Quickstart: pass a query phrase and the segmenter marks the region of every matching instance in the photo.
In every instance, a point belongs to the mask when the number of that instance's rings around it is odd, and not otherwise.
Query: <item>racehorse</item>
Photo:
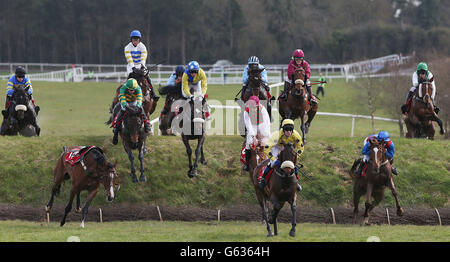
[[[155,110],[157,105],[157,100],[152,99],[150,95],[150,91],[151,85],[147,78],[150,71],[143,65],[141,65],[140,73],[136,74],[139,76],[135,78],[142,90],[143,100],[142,107],[143,107],[148,120],[150,116]],[[116,90],[115,96],[110,107],[110,115],[111,113],[110,119],[105,124],[111,124],[114,118],[113,116],[113,112],[116,104],[119,102],[118,97],[120,93],[120,89],[122,86],[121,84]]]
[[[76,211],[78,213],[82,212],[82,221],[80,226],[84,228],[89,206],[91,202],[98,192],[101,183],[103,184],[108,201],[112,201],[120,187],[117,180],[118,176],[116,172],[116,167],[117,163],[113,164],[108,161],[102,149],[94,146],[89,146],[85,147],[64,147],[63,151],[58,160],[54,172],[53,184],[51,192],[51,197],[45,208],[48,214],[53,206],[54,197],[59,195],[62,183],[66,180],[71,180],[71,188],[69,201],[65,209],[64,216],[61,222],[61,227],[65,224],[67,215],[71,210],[74,197],[77,196]],[[88,193],[86,202],[82,210],[80,203],[80,192],[87,189]]]
[[[174,135],[172,131],[171,126],[173,119],[177,116],[178,112],[178,108],[172,108],[173,102],[181,98],[182,94],[181,93],[181,83],[174,86],[167,86],[159,88],[160,95],[167,95],[166,99],[166,103],[164,107],[167,111],[164,115],[162,111],[159,118],[159,125],[158,125],[162,135]]]
[[[27,110],[33,105],[28,94],[28,86],[26,89],[22,86],[13,86],[14,92],[7,111],[2,109],[2,113],[5,118],[2,125],[0,133],[2,135],[16,135],[19,133],[26,136],[31,136],[35,135],[39,136],[40,132],[40,128],[36,125],[36,118],[38,113],[40,109],[38,105],[35,108],[36,117],[31,110]]]
[[[282,117],[281,124],[284,119],[290,119],[294,120],[300,117],[301,123],[300,128],[302,132],[303,143],[306,144],[306,133],[308,133],[310,125],[316,114],[318,110],[318,104],[310,105],[309,100],[309,94],[306,89],[304,81],[305,77],[305,70],[302,68],[296,68],[294,76],[294,86],[290,90],[287,95],[287,100],[279,99],[279,112]],[[290,85],[290,82],[285,82],[285,85]],[[306,114],[308,118],[306,122]]]
[[[296,218],[297,178],[294,169],[288,168],[282,169],[278,167],[274,169],[270,179],[263,191],[258,187],[258,178],[270,160],[266,159],[259,164],[254,170],[251,179],[255,189],[258,201],[262,209],[262,215],[267,227],[268,237],[275,235],[278,235],[277,222],[277,217],[279,212],[284,205],[286,201],[291,205],[292,217],[292,227],[289,234],[290,236],[295,237],[296,233]],[[279,154],[278,159],[282,165],[286,161],[290,161],[295,165],[297,160],[296,143],[301,142],[297,140],[295,144],[289,143],[283,145],[283,149]],[[273,209],[270,219],[268,219],[268,201],[272,202]],[[274,232],[272,233],[269,223],[273,224]]]
[[[413,97],[411,101],[411,107],[409,111],[407,116],[404,121],[406,125],[407,129],[406,137],[409,138],[415,137],[416,138],[422,138],[426,137],[432,140],[434,139],[435,130],[434,128],[433,121],[437,122],[440,128],[440,134],[443,135],[444,133],[443,124],[435,112],[433,103],[431,97],[433,91],[432,88],[432,81],[435,79],[431,79],[431,80],[423,83],[417,88]]]
[[[140,162],[140,172],[141,174],[139,180],[141,182],[145,182],[146,178],[144,172],[144,160],[145,142],[147,135],[144,130],[144,123],[140,113],[142,109],[131,103],[126,106],[126,110],[121,123],[121,128],[119,128],[119,134],[121,138],[124,149],[128,155],[131,166],[132,182],[138,182],[136,175],[136,172],[134,164],[134,156],[132,150],[138,149],[138,158]],[[115,118],[122,107],[116,106],[113,113]]]
[[[360,176],[355,173],[356,169],[362,160],[358,158],[354,163],[351,169],[351,173],[354,181],[353,190],[353,200],[354,204],[353,219],[353,224],[355,224],[358,213],[358,207],[361,196],[365,194],[366,198],[365,206],[364,219],[361,225],[369,225],[369,214],[375,206],[377,206],[384,198],[384,191],[386,186],[389,187],[395,199],[397,210],[397,216],[403,216],[403,210],[400,206],[398,198],[398,193],[395,187],[392,174],[392,167],[386,155],[385,141],[380,142],[374,137],[369,138],[369,139],[371,153],[369,162],[366,167],[364,167],[362,175]],[[374,203],[371,202],[371,197],[374,197]]]
[[[263,80],[262,82],[261,72],[265,69],[254,69],[248,68],[248,83],[247,88],[243,91],[242,98],[242,103],[243,101],[242,107],[246,103],[251,96],[255,96],[259,98],[261,103],[261,101],[265,100],[267,104],[266,108],[270,119],[272,120],[271,108],[272,108],[271,101],[272,103],[273,97],[269,100],[269,95],[266,91],[263,86]],[[239,118],[239,130],[245,130],[245,126],[243,118],[243,111],[242,109]],[[241,135],[245,138],[245,133]],[[237,98],[234,99],[237,101]]]
[[[205,111],[204,109],[205,99],[200,96],[197,96],[191,100],[187,100],[184,104],[182,110],[182,114],[177,117],[182,117],[180,124],[182,129],[181,134],[182,140],[186,148],[187,156],[188,154],[189,166],[188,177],[191,178],[197,176],[197,171],[199,154],[200,156],[201,154],[200,163],[206,166],[206,162],[203,151],[203,146],[205,139],[206,130]],[[195,159],[192,165],[192,150],[189,144],[189,140],[198,140],[196,151],[195,149]]]

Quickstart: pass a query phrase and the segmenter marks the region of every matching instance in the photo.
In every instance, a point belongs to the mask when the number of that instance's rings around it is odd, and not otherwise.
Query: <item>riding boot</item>
[[[150,133],[151,131],[150,123],[146,115],[144,110],[142,108],[141,112],[141,116],[144,122],[144,129],[146,133]]]
[[[317,104],[317,103],[313,97],[312,89],[313,88],[309,85],[306,86],[307,91],[309,94],[309,101],[311,105],[313,105]]]
[[[289,91],[290,87],[290,86],[288,82],[285,82],[284,86],[284,90],[281,93],[279,97],[280,100],[280,98],[283,99],[285,102],[287,99],[287,95]]]
[[[244,167],[243,165],[243,170],[245,171],[249,171],[249,164],[251,156],[251,150],[249,149],[245,149],[245,157],[246,161]]]
[[[113,130],[114,135],[113,138],[112,142],[115,146],[118,142],[118,134],[120,127],[121,121],[123,117],[125,110],[120,110],[119,113],[115,119],[115,120],[113,124],[114,127]]]
[[[362,171],[366,163],[363,161],[362,160],[358,166],[358,170],[357,168],[356,173],[359,177],[360,176],[362,175]]]
[[[265,179],[267,175],[271,169],[270,162],[269,163],[266,167],[260,180],[258,184],[258,185],[260,189],[264,189],[264,188],[266,184],[266,183]]]
[[[150,91],[150,95],[151,97],[155,102],[159,100],[160,97],[156,95],[156,93],[154,91],[153,84],[152,86],[151,81],[149,77],[148,76],[146,77],[150,87],[149,86]]]
[[[393,165],[394,160],[393,159],[392,157],[389,161],[390,161],[392,173],[396,175],[398,175],[398,171],[396,169]]]
[[[405,104],[401,106],[402,113],[405,114],[407,113],[408,109],[407,104],[410,99],[413,95],[414,93],[413,91],[409,91],[407,96]]]

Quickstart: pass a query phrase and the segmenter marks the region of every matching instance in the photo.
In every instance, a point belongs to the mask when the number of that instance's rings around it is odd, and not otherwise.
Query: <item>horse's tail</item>
[[[359,158],[355,160],[350,170],[350,172],[349,172],[351,177],[354,178],[355,178],[355,172],[357,167],[360,163],[362,160],[363,159]]]

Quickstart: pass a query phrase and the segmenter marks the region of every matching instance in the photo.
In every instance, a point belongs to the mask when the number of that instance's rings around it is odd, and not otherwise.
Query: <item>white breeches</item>
[[[189,83],[189,88],[192,95],[197,96],[202,94],[201,83],[201,81],[200,81],[195,84],[191,83]],[[188,97],[184,91],[183,87],[182,89],[182,93],[183,97],[188,98]]]

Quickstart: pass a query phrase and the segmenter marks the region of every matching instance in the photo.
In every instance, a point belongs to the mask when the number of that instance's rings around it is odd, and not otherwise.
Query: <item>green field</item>
[[[52,172],[63,146],[92,144],[105,147],[109,159],[118,162],[118,171],[122,184],[121,190],[113,205],[146,203],[154,205],[189,206],[217,208],[241,204],[256,204],[256,199],[247,174],[241,174],[239,156],[243,139],[239,135],[225,136],[206,136],[205,150],[208,166],[199,166],[199,176],[192,180],[187,177],[187,157],[180,137],[151,136],[148,141],[149,154],[145,156],[146,183],[132,184],[130,175],[128,158],[121,145],[113,146],[111,142],[112,132],[104,123],[109,117],[109,108],[117,83],[61,83],[33,82],[35,100],[42,109],[38,118],[42,130],[41,137],[0,137],[0,203],[23,204],[41,207],[48,201],[52,179]],[[69,235],[81,236],[81,241],[296,241],[366,241],[368,236],[377,235],[384,241],[448,241],[448,227],[378,226],[364,228],[341,225],[298,224],[298,238],[292,239],[288,237],[289,224],[283,224],[280,229],[280,237],[272,239],[265,238],[265,228],[258,223],[230,222],[213,223],[203,222],[194,223],[162,222],[87,223],[89,230],[81,231],[78,223],[69,223],[62,229],[55,223],[48,225],[33,222],[1,221],[0,226],[0,241],[65,241]],[[350,137],[352,119],[317,115],[312,124],[303,156],[300,160],[305,166],[304,172],[312,179],[301,178],[303,189],[298,200],[297,207],[308,206],[351,206],[352,184],[348,172],[354,160],[359,157],[364,137],[372,132],[369,120],[356,120],[354,137]],[[390,132],[396,147],[395,165],[401,174],[395,180],[401,204],[406,207],[448,207],[450,196],[450,163],[448,157],[450,142],[439,137],[436,141],[400,139],[398,124],[391,122],[375,121],[376,131],[383,130]],[[354,102],[360,92],[341,80],[334,80],[326,88],[326,98],[321,98],[319,111],[355,114],[367,114],[368,108],[358,108]],[[232,100],[239,89],[239,85],[211,85],[208,90],[210,104],[227,104],[226,100]],[[64,205],[68,199],[69,183],[63,186],[60,197],[56,198],[55,205]],[[386,191],[386,198],[379,206],[390,207],[395,206],[391,193]],[[102,190],[92,204],[99,206],[107,204]],[[151,120],[158,116],[164,102],[160,102]],[[389,117],[387,112],[378,110],[376,116]],[[0,97],[5,97],[5,90],[0,88]]]
[[[128,222],[110,222],[104,223],[88,222],[85,229],[79,229],[79,223],[69,222],[62,228],[56,223],[44,223],[13,221],[0,221],[0,242],[6,241],[11,242],[34,241],[49,242],[66,242],[71,237],[77,237],[80,242],[109,242],[113,241],[128,242],[294,242],[366,242],[369,237],[377,236],[381,242],[449,242],[450,227],[428,226],[389,226],[385,225],[365,227],[345,225],[338,225],[303,223],[296,225],[297,236],[293,238],[288,235],[291,225],[284,223],[279,223],[279,235],[271,238],[266,237],[267,232],[264,226],[256,222],[168,222],[150,221]]]

